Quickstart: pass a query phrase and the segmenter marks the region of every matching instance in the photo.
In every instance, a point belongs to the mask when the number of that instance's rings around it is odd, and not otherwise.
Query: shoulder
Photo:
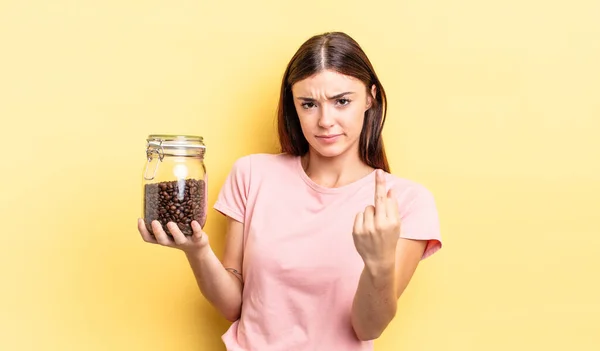
[[[442,242],[439,217],[435,200],[432,191],[422,184],[412,180],[388,174],[386,179],[389,183],[388,187],[392,188],[398,201],[401,220],[401,237],[409,239],[420,240],[427,240],[428,244],[422,258],[425,258],[430,256],[442,247]]]
[[[239,157],[233,164],[232,171],[236,172],[240,172],[247,175],[254,174],[261,174],[267,171],[270,173],[275,172],[279,169],[289,169],[293,167],[296,161],[296,156],[282,153],[277,154],[261,153],[254,153]]]
[[[400,207],[406,210],[420,203],[426,203],[433,204],[435,203],[433,192],[423,184],[411,179],[406,178],[395,175],[394,174],[386,173],[386,180],[388,184],[388,189],[392,188],[399,203]]]

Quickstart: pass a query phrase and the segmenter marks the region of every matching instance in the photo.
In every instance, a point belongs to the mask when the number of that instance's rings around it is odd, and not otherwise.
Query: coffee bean
[[[203,180],[187,179],[184,181],[179,181],[163,182],[145,185],[144,204],[144,209],[146,226],[151,234],[153,232],[151,226],[152,220],[158,220],[167,234],[171,236],[169,229],[166,226],[168,222],[175,222],[184,235],[192,235],[191,223],[194,219],[204,226],[206,219],[206,185]]]

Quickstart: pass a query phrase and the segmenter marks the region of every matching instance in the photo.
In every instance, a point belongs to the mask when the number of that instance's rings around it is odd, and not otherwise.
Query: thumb
[[[191,222],[191,225],[193,232],[192,238],[195,240],[201,239],[205,234],[202,228],[199,223],[195,220]]]

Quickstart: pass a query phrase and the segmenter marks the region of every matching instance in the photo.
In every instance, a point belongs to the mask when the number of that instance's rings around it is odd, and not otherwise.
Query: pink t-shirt
[[[222,337],[228,351],[332,351],[336,350],[353,351],[373,350],[373,341],[361,342],[354,333],[351,322],[351,308],[364,263],[354,247],[352,232],[355,214],[374,203],[375,172],[351,184],[337,188],[329,188],[318,185],[307,176],[301,165],[300,158],[283,154],[254,154],[238,158],[229,174],[214,206],[216,210],[244,224],[244,245],[243,268],[244,284],[241,316]],[[386,174],[386,185],[396,189],[401,217],[401,237],[429,241],[423,258],[430,256],[442,246],[437,211],[432,194],[418,183]]]

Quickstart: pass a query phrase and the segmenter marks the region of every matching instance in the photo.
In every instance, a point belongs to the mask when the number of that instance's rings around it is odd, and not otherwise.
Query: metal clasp
[[[155,178],[159,164],[159,162],[162,162],[164,157],[164,150],[162,146],[163,140],[159,140],[158,144],[152,141],[148,142],[146,152],[148,161],[146,167],[144,174],[144,180],[151,180]],[[148,169],[153,160],[157,160],[157,161],[154,167],[154,171],[151,177],[148,177]],[[153,158],[153,154],[158,155],[158,158]]]

